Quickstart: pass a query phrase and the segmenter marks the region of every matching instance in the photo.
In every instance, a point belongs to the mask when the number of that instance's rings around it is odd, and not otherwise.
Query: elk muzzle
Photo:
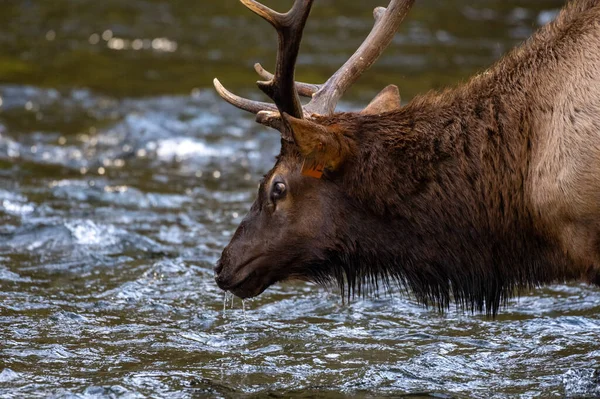
[[[262,293],[272,283],[269,279],[264,269],[264,257],[261,253],[256,254],[252,254],[248,251],[234,251],[242,254],[240,256],[232,255],[231,243],[224,251],[215,268],[215,280],[217,284],[222,290],[230,292],[243,299],[256,296]]]

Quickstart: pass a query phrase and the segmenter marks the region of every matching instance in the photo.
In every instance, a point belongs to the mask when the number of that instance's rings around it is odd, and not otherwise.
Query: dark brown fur
[[[349,293],[396,281],[413,292],[421,302],[446,308],[453,300],[468,308],[495,314],[502,302],[523,290],[559,280],[580,279],[600,285],[600,0],[574,1],[553,21],[487,71],[457,88],[417,97],[406,106],[379,114],[346,113],[312,120],[317,127],[312,141],[332,144],[316,155],[308,148],[284,141],[277,163],[261,185],[257,201],[224,252],[217,268],[219,286],[243,297],[256,295],[278,280],[296,278],[328,283],[335,281]],[[307,155],[322,157],[332,165],[320,180],[300,175],[300,168]],[[275,178],[284,181],[289,189],[284,201],[269,200],[269,191]],[[329,130],[331,137],[323,141],[322,135]]]

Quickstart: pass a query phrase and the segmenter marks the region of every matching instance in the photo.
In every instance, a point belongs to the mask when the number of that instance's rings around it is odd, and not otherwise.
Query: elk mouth
[[[251,258],[238,267],[236,273],[224,279],[221,272],[216,278],[217,284],[222,290],[231,292],[238,297],[243,299],[258,296],[267,288],[272,284],[266,281],[265,275],[260,276],[257,272],[258,267],[253,267],[259,259],[263,258],[262,254]]]
[[[270,284],[265,284],[261,282],[257,274],[253,271],[244,279],[236,285],[227,290],[232,293],[239,298],[244,299],[258,296],[267,289]]]

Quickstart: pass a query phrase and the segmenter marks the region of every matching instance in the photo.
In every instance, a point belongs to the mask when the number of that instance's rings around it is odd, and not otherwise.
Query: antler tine
[[[239,1],[249,9],[267,21],[277,29],[281,28],[282,22],[285,18],[285,14],[281,14],[258,2],[254,0],[241,0]]]
[[[373,15],[376,22],[380,20],[383,16],[385,13],[387,9],[384,7],[376,7],[373,12]]]
[[[224,100],[239,108],[256,114],[256,120],[261,124],[275,128],[281,132],[283,138],[288,139],[286,129],[281,119],[281,114],[286,113],[298,119],[304,119],[304,113],[294,79],[296,63],[304,28],[314,0],[295,0],[293,6],[287,13],[283,14],[274,11],[255,0],[239,0],[249,9],[269,22],[276,30],[278,34],[278,48],[275,74],[270,74],[259,65],[254,68],[265,81],[256,82],[260,89],[274,101],[275,105],[267,103],[249,100],[238,96],[226,90],[218,80],[214,79],[215,89]],[[300,92],[312,94],[318,90],[318,86],[306,85],[300,85]]]
[[[304,114],[295,84],[295,67],[304,28],[314,0],[296,0],[290,10],[285,14],[278,14],[253,0],[241,0],[244,4],[251,3],[260,11],[263,18],[268,19],[276,29],[279,38],[275,73],[271,79],[257,82],[259,88],[273,100],[282,114],[285,112],[294,117],[302,119]]]
[[[399,26],[413,5],[414,0],[391,0],[387,8],[379,7],[374,10],[375,24],[369,35],[353,55],[323,86],[320,91],[313,95],[313,100],[304,107],[306,113],[313,114],[332,115],[339,100],[345,92],[380,56],[385,49],[391,42]]]
[[[220,82],[216,77],[213,82],[215,88],[218,93],[224,100],[238,108],[252,113],[257,114],[262,111],[273,111],[277,112],[277,107],[274,105],[269,103],[251,100],[246,99],[236,95],[227,90]]]
[[[301,82],[295,82],[296,89],[299,95],[305,97],[312,98],[313,95],[321,89],[322,85],[313,84]],[[254,65],[255,70],[260,77],[267,81],[273,79],[274,75],[263,68],[259,62]]]

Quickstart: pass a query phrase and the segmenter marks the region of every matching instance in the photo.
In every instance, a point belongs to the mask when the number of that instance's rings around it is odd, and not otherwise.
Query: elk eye
[[[272,201],[276,201],[284,197],[286,192],[286,186],[284,183],[280,182],[276,182],[272,187],[271,196]]]

